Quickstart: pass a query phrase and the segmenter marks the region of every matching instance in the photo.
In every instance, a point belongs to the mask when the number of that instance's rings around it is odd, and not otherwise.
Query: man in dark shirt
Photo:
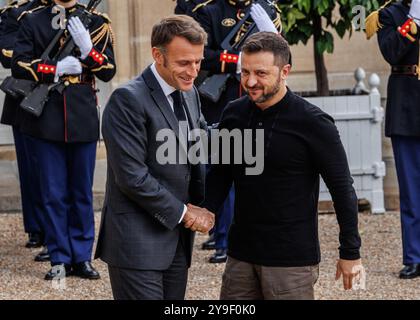
[[[209,0],[197,5],[192,11],[193,16],[202,26],[208,34],[208,42],[205,48],[202,69],[209,76],[223,76],[227,77],[226,83],[218,101],[212,101],[205,94],[201,94],[202,112],[209,126],[216,126],[227,103],[242,96],[239,73],[240,69],[238,62],[240,53],[235,47],[245,36],[255,21],[257,31],[265,31],[280,32],[282,28],[279,10],[274,4],[267,6],[267,11],[259,4],[255,4],[249,0]],[[203,249],[212,249],[212,241],[217,252],[209,258],[209,263],[221,263],[227,261],[227,236],[233,216],[233,210],[235,194],[233,188],[225,200],[224,205],[219,209],[213,234],[203,245]],[[251,16],[237,32],[230,50],[222,44],[229,35],[242,21],[249,11]]]
[[[290,51],[287,43],[279,34],[261,32],[251,36],[242,47],[242,84],[248,95],[230,103],[224,111],[219,129],[252,130],[254,138],[257,129],[264,129],[264,140],[260,139],[251,141],[255,150],[255,143],[264,143],[264,169],[261,175],[247,175],[245,164],[213,165],[207,178],[205,207],[213,212],[217,212],[233,182],[236,194],[234,219],[229,234],[228,260],[223,278],[221,299],[314,299],[313,287],[318,278],[320,257],[317,217],[317,205],[319,193],[319,175],[323,177],[332,195],[340,229],[340,257],[337,264],[336,279],[343,275],[344,289],[352,289],[352,279],[359,275],[358,271],[361,267],[360,252],[361,240],[358,232],[357,199],[352,183],[345,152],[333,120],[330,116],[293,93],[287,88],[285,82],[290,71]]]

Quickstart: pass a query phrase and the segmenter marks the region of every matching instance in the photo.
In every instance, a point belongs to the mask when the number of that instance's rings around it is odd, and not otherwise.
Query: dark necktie
[[[180,127],[182,133],[184,137],[184,145],[186,146],[187,150],[189,149],[188,132],[188,124],[186,115],[184,107],[182,102],[181,95],[181,91],[177,90],[170,94],[173,100],[173,107],[176,118],[178,119],[179,125],[180,125],[182,121],[181,129]]]
[[[185,116],[185,112],[181,98],[181,92],[178,90],[177,90],[170,94],[173,100],[173,106],[174,112],[179,122],[180,121],[187,121],[186,114]]]

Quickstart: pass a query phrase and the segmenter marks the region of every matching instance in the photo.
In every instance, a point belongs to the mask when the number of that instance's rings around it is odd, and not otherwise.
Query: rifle
[[[66,86],[66,83],[62,80],[53,84],[40,83],[35,81],[20,79],[15,79],[11,77],[7,77],[1,85],[0,88],[6,93],[16,98],[24,96],[20,105],[24,110],[38,117],[41,115],[45,104],[48,100],[50,93],[54,90],[62,93]],[[66,29],[60,29],[57,33],[44,52],[41,57],[42,60],[50,60],[59,61],[72,54],[76,46],[71,36],[67,37],[63,45],[53,57],[50,56],[53,49],[64,35]],[[87,13],[84,11],[78,15],[83,24],[86,26],[90,23],[90,19],[89,15],[93,12],[102,0],[90,0],[90,1],[86,9]],[[77,16],[77,11],[76,13],[71,16]]]
[[[226,37],[221,44],[222,49],[229,51],[240,51],[243,44],[249,36],[258,31],[258,29],[255,22],[252,23],[240,39],[235,39],[246,21],[251,18],[251,7],[249,7],[241,21],[234,27]],[[216,103],[225,89],[227,81],[232,76],[229,74],[215,74],[208,77],[199,85],[198,89],[201,95]],[[276,1],[277,0],[255,0],[254,3],[260,4],[270,16],[273,11]]]

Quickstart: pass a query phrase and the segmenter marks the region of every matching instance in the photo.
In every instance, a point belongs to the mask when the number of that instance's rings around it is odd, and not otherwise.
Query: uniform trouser
[[[41,201],[45,211],[45,240],[51,259],[51,265],[61,263],[72,264],[91,260],[92,250],[94,239],[94,223],[92,187],[96,155],[96,142],[84,143],[72,143],[52,142],[31,137],[38,161],[38,170]]]
[[[228,243],[228,233],[230,226],[232,222],[234,211],[234,206],[235,196],[234,187],[232,187],[228,195],[223,204],[216,217],[216,225],[214,229],[215,249],[227,249]]]
[[[21,199],[23,217],[24,229],[26,233],[38,233],[42,234],[43,230],[41,221],[42,217],[42,210],[41,213],[35,203],[37,199],[36,194],[36,189],[34,190],[36,186],[36,176],[32,174],[33,172],[32,154],[30,145],[27,141],[27,136],[21,133],[17,127],[13,126],[13,132],[19,176]]]
[[[399,186],[401,219],[402,235],[403,253],[403,264],[407,264],[420,263],[420,138],[413,137],[392,136],[392,142]]]

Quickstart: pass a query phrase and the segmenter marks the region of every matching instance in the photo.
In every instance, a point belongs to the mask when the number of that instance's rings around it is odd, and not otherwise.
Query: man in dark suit
[[[404,266],[399,275],[403,279],[409,279],[420,276],[420,186],[418,182],[420,173],[419,165],[420,159],[420,114],[419,110],[420,96],[419,54],[420,0],[405,0],[394,3],[389,3],[379,11],[379,20],[368,19],[368,24],[373,20],[376,25],[368,29],[375,30],[379,29],[378,34],[379,47],[384,58],[391,65],[391,73],[388,84],[385,130],[385,135],[391,138],[392,143],[399,186],[403,252],[403,262]],[[368,37],[374,35],[368,33]]]
[[[175,151],[178,158],[185,154],[189,147],[182,124],[186,122],[187,132],[206,127],[200,109],[199,96],[193,84],[199,70],[203,55],[206,33],[192,18],[182,15],[167,17],[154,26],[152,33],[152,54],[155,62],[139,76],[118,89],[113,93],[104,113],[102,130],[108,154],[108,174],[106,194],[96,255],[108,264],[114,299],[184,299],[188,272],[191,261],[194,231],[207,232],[214,225],[214,215],[205,209],[194,207],[203,201],[205,170],[204,165],[178,161],[167,163],[162,162],[158,155],[163,143],[158,141],[158,134],[168,129],[176,136],[169,152]]]

